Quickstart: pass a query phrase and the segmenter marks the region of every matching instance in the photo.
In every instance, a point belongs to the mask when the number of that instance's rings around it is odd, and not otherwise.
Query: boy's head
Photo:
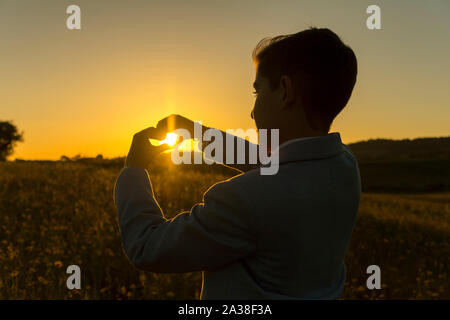
[[[346,105],[350,97],[356,81],[357,69],[357,62],[356,57],[352,49],[344,44],[337,35],[328,29],[312,28],[292,35],[283,35],[272,38],[266,38],[260,41],[253,52],[253,59],[257,68],[255,83],[256,102],[251,116],[255,119],[257,127],[261,129],[280,128],[287,124],[294,125],[308,126],[314,131],[327,133],[330,129],[331,123],[337,115]]]

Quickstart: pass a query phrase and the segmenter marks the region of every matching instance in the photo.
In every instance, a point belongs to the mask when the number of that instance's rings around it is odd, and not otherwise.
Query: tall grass
[[[112,201],[114,183],[120,169],[73,162],[35,163],[0,163],[0,299],[198,299],[201,288],[201,272],[182,274],[157,274],[136,270],[130,263],[123,252],[117,222],[116,212]],[[346,260],[347,272],[347,282],[342,298],[347,299],[414,299],[418,298],[431,299],[450,298],[448,273],[450,252],[448,243],[450,194],[424,194],[414,195],[364,194],[357,222]],[[221,173],[199,173],[169,169],[150,173],[155,192],[166,217],[170,218],[183,210],[188,210],[197,202],[201,201],[203,193],[214,183],[229,177]],[[366,289],[366,267],[372,264],[380,265],[382,275],[382,290],[371,290]],[[82,289],[69,291],[66,286],[66,267],[73,264],[79,265],[82,273]]]

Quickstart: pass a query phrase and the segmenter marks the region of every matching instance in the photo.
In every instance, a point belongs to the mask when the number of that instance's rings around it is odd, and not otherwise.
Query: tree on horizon
[[[13,154],[14,149],[18,142],[23,142],[23,132],[19,132],[18,128],[10,121],[0,121],[0,161],[6,161],[7,157]]]

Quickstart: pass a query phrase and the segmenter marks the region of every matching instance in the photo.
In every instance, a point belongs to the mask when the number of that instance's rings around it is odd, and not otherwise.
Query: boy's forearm
[[[222,154],[222,160],[221,164],[243,172],[246,172],[260,166],[258,154],[259,150],[259,144],[254,144],[245,139],[238,137],[217,129],[214,129],[221,133],[223,143]],[[201,149],[203,153],[205,147],[214,141],[214,137],[211,141],[202,141]],[[211,128],[203,126],[203,132]],[[218,151],[216,150],[216,155]]]

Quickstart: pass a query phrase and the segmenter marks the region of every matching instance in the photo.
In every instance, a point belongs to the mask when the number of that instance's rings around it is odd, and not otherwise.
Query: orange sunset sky
[[[327,27],[336,32],[356,53],[359,65],[358,80],[350,102],[334,123],[331,131],[339,131],[345,143],[374,138],[410,138],[430,136],[448,136],[450,132],[450,0],[416,1],[299,1],[142,1],[0,0],[0,120],[12,120],[24,133],[24,142],[19,144],[11,159],[58,159],[61,155],[106,156],[124,156],[127,152],[134,132],[156,124],[158,120],[172,113],[177,113],[219,129],[255,127],[249,115],[253,105],[252,86],[255,70],[250,56],[254,47],[262,37],[298,32],[310,26]],[[368,30],[366,26],[366,7],[375,3],[381,7],[382,30]],[[75,3],[81,7],[81,30],[67,30],[66,25],[66,7]]]

